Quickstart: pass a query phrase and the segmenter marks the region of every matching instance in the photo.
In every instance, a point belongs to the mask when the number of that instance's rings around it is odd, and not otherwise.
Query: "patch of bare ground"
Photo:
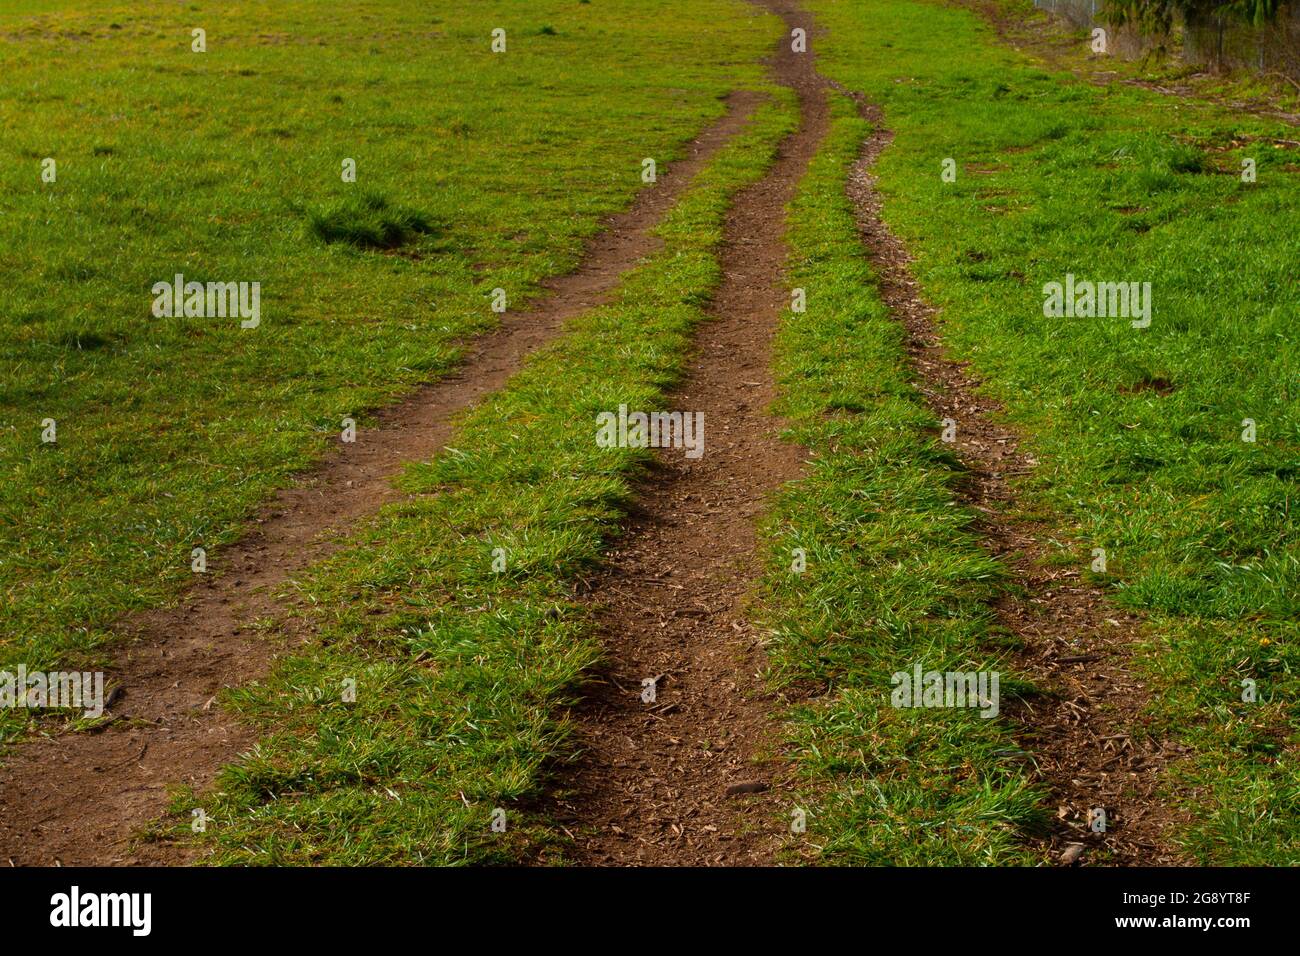
[[[780,743],[771,715],[779,703],[765,685],[766,656],[761,639],[746,619],[746,603],[759,571],[756,522],[773,491],[800,474],[804,451],[779,440],[780,422],[765,411],[777,394],[771,370],[773,336],[790,292],[784,285],[786,205],[829,126],[824,82],[815,72],[812,53],[793,53],[788,35],[770,62],[774,77],[797,92],[802,119],[764,178],[739,193],[726,219],[721,260],[723,276],[695,345],[689,371],[670,399],[670,409],[705,413],[705,451],[696,461],[673,449],[659,454],[653,473],[639,488],[637,507],[602,573],[589,582],[606,658],[573,714],[579,753],[572,765],[556,769],[562,778],[547,810],[575,839],[569,856],[584,865],[771,865],[785,840],[790,816],[788,770],[774,755]],[[762,0],[760,5],[782,16],[790,27],[806,25],[795,4],[782,0]],[[643,701],[643,680],[654,679],[654,702]]]
[[[547,283],[546,294],[530,311],[505,315],[499,327],[470,344],[458,371],[379,413],[380,426],[363,432],[263,508],[240,541],[210,556],[210,572],[186,590],[178,604],[121,621],[122,644],[108,677],[122,692],[109,708],[110,722],[98,731],[38,738],[19,745],[0,767],[0,860],[15,865],[171,864],[190,861],[189,851],[169,845],[135,842],[131,838],[165,811],[171,785],[188,785],[200,791],[256,739],[253,731],[214,703],[220,690],[263,678],[281,649],[253,624],[266,619],[291,620],[294,600],[281,598],[301,572],[342,546],[350,529],[401,494],[390,481],[407,462],[430,459],[446,445],[457,416],[506,382],[528,355],[560,334],[566,320],[608,300],[623,274],[660,246],[651,231],[698,171],[744,125],[759,97],[742,91],[731,95],[726,115],[701,134],[681,161],[662,171],[657,186],[640,193],[627,212],[612,217],[588,247],[577,271]]]
[[[1037,464],[1001,420],[999,405],[980,391],[980,383],[965,363],[950,358],[942,344],[934,311],[919,295],[906,249],[884,223],[871,169],[892,138],[879,108],[855,95],[862,113],[874,126],[847,183],[861,234],[886,304],[905,328],[908,353],[918,387],[937,419],[956,421],[955,452],[964,468],[958,497],[978,514],[976,525],[985,546],[1007,569],[1011,583],[994,606],[999,624],[1023,643],[1012,659],[1047,692],[1003,709],[1018,724],[1017,741],[1032,755],[1037,777],[1051,794],[1057,814],[1045,847],[1060,864],[1103,862],[1124,865],[1171,865],[1185,862],[1166,837],[1178,814],[1160,799],[1161,769],[1182,751],[1149,730],[1147,689],[1131,668],[1133,643],[1140,638],[1140,621],[1108,605],[1103,591],[1084,580],[1078,570],[1051,567],[1049,541],[1059,531],[1018,515],[1012,482]],[[1093,812],[1105,811],[1105,832],[1093,832]]]

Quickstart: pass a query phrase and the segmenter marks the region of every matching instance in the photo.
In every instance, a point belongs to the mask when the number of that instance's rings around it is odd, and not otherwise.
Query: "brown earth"
[[[767,664],[761,638],[745,618],[746,599],[759,572],[755,523],[775,488],[800,475],[804,451],[779,440],[780,422],[765,411],[777,395],[771,371],[773,334],[792,293],[782,282],[787,259],[785,207],[828,127],[825,83],[815,72],[812,52],[792,53],[788,30],[770,64],[775,79],[797,92],[801,126],[781,144],[777,160],[763,179],[740,192],[725,221],[722,276],[685,379],[666,402],[669,410],[704,412],[704,454],[692,461],[679,449],[661,451],[652,477],[639,488],[637,508],[602,573],[590,583],[605,648],[604,665],[573,714],[580,755],[548,809],[575,839],[572,857],[582,865],[769,865],[785,839],[792,811],[770,715],[776,704],[762,677]],[[760,5],[784,17],[789,28],[811,24],[789,0],[761,0]],[[655,701],[642,701],[644,680],[655,679]]]
[[[874,125],[847,184],[884,303],[905,327],[909,357],[918,386],[937,419],[956,422],[955,452],[964,468],[958,497],[978,514],[976,525],[986,547],[1009,571],[1010,586],[994,607],[1000,624],[1024,643],[1014,662],[1048,692],[1004,709],[1006,716],[1019,722],[1018,743],[1031,754],[1038,780],[1050,791],[1057,815],[1046,847],[1064,865],[1091,859],[1125,865],[1167,865],[1185,862],[1167,841],[1166,831],[1179,818],[1159,797],[1162,767],[1181,750],[1148,731],[1146,687],[1130,668],[1133,642],[1140,639],[1140,620],[1110,607],[1102,590],[1083,579],[1079,570],[1051,567],[1048,543],[1061,531],[1018,516],[1013,481],[1037,464],[1001,419],[999,405],[980,391],[980,381],[966,364],[952,359],[943,346],[935,311],[921,299],[910,271],[910,255],[881,219],[881,200],[870,169],[892,139],[879,108],[855,95],[861,112]],[[1095,833],[1088,827],[1093,809],[1105,810],[1105,833]]]
[[[770,64],[776,79],[797,91],[802,119],[764,179],[741,192],[725,222],[721,280],[688,371],[668,408],[705,413],[705,455],[692,461],[680,449],[663,451],[606,569],[591,582],[607,658],[574,715],[581,752],[553,797],[552,813],[574,836],[573,858],[585,864],[738,865],[774,863],[794,808],[771,713],[781,705],[764,684],[765,653],[744,612],[759,566],[756,523],[774,489],[800,475],[803,450],[779,441],[780,423],[765,411],[777,393],[770,372],[772,338],[786,302],[785,206],[827,129],[826,87],[813,66],[813,22],[790,0],[754,0],[810,34],[810,52],[794,54],[787,34]],[[559,334],[566,319],[606,300],[621,274],[658,246],[649,231],[705,160],[742,125],[755,97],[737,93],[727,114],[595,241],[579,271],[551,284],[549,297],[530,313],[506,316],[500,329],[471,345],[461,370],[381,414],[381,427],[363,433],[265,508],[242,541],[210,557],[212,570],[177,605],[122,622],[123,649],[110,677],[124,689],[104,730],[32,741],[18,748],[0,772],[0,856],[15,864],[178,863],[186,850],[131,842],[131,836],[165,810],[167,786],[184,783],[202,790],[254,737],[212,701],[222,688],[256,680],[268,671],[277,648],[251,626],[256,619],[289,617],[293,598],[277,598],[305,568],[341,547],[349,528],[401,494],[389,482],[405,462],[433,457],[450,437],[454,416],[506,381],[530,352]],[[1047,529],[1017,515],[1013,479],[1035,466],[968,368],[945,354],[933,311],[918,296],[905,249],[884,224],[869,168],[891,139],[875,107],[862,107],[876,126],[848,183],[884,299],[905,326],[916,379],[937,417],[958,422],[955,451],[967,469],[960,496],[977,512],[986,547],[1004,562],[1015,585],[996,605],[1001,623],[1025,642],[1016,664],[1054,691],[1004,711],[1021,726],[1019,737],[1060,809],[1049,847],[1061,862],[1183,863],[1165,840],[1173,815],[1159,800],[1160,769],[1177,751],[1145,731],[1145,688],[1129,667],[1139,622],[1108,607],[1104,594],[1074,571],[1048,567]],[[1086,827],[1090,808],[1105,808],[1108,830],[1094,835]],[[655,701],[642,701],[644,680],[654,679]]]
[[[657,185],[640,193],[627,212],[611,218],[588,246],[578,271],[547,283],[545,296],[529,312],[504,314],[499,328],[472,343],[458,371],[378,414],[380,426],[358,433],[356,443],[341,446],[299,482],[281,492],[255,517],[240,542],[209,555],[209,570],[174,605],[121,621],[122,646],[106,678],[122,691],[108,709],[112,721],[97,731],[39,738],[19,745],[0,769],[0,859],[15,865],[185,863],[188,851],[171,846],[133,845],[132,836],[166,810],[168,787],[184,784],[202,791],[220,769],[255,741],[254,733],[213,702],[221,689],[257,680],[268,672],[279,648],[253,626],[259,619],[286,618],[293,600],[276,594],[292,590],[293,577],[341,547],[352,527],[401,495],[389,480],[408,462],[431,459],[450,437],[456,416],[505,383],[530,353],[559,335],[566,320],[608,300],[622,274],[661,246],[651,232],[697,172],[743,126],[759,99],[755,93],[739,92],[730,96],[726,115],[692,143],[685,158],[660,172]]]

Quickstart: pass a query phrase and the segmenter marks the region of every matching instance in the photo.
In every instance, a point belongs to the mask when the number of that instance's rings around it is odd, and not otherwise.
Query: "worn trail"
[[[1178,750],[1146,730],[1146,689],[1129,665],[1140,622],[1109,605],[1102,590],[1085,581],[1078,570],[1051,567],[1047,543],[1057,531],[1017,517],[1011,480],[1036,465],[1010,429],[998,423],[999,406],[985,395],[966,365],[949,357],[941,342],[934,310],[919,297],[906,249],[884,222],[871,168],[892,139],[879,108],[854,96],[873,129],[850,176],[848,190],[855,203],[860,230],[884,300],[906,330],[908,351],[918,386],[937,419],[956,422],[955,452],[965,468],[959,497],[980,516],[976,526],[986,548],[1006,566],[1012,585],[994,606],[999,623],[1023,642],[1015,663],[1051,692],[1003,710],[1020,724],[1019,743],[1032,754],[1038,777],[1052,795],[1055,820],[1047,845],[1058,863],[1100,861],[1130,865],[1168,865],[1182,862],[1165,835],[1176,814],[1158,796],[1162,767]],[[1096,810],[1105,811],[1104,832],[1092,829]]]
[[[673,411],[705,413],[705,453],[695,461],[674,449],[660,453],[652,477],[641,486],[636,513],[592,588],[605,650],[605,665],[574,714],[581,756],[567,772],[551,812],[576,839],[572,855],[583,864],[738,865],[770,863],[786,832],[783,786],[770,735],[773,703],[762,678],[766,658],[759,638],[745,618],[745,602],[758,572],[756,521],[773,490],[799,475],[804,451],[779,440],[780,423],[765,411],[776,395],[771,369],[773,335],[791,291],[781,282],[787,260],[785,207],[828,126],[825,86],[814,70],[812,53],[794,53],[787,34],[771,64],[776,79],[797,92],[802,124],[780,147],[778,158],[765,178],[740,192],[726,219],[721,263],[723,275],[688,372],[667,405]],[[765,0],[760,5],[785,17],[789,28],[803,24],[795,6],[785,0]],[[643,680],[654,679],[654,702],[643,701]]]
[[[219,769],[254,742],[252,731],[213,703],[220,690],[264,677],[278,648],[252,626],[256,620],[286,617],[287,604],[276,597],[297,574],[341,547],[356,524],[401,495],[389,480],[408,462],[431,459],[450,438],[455,417],[507,381],[529,354],[561,333],[564,321],[608,300],[622,274],[660,247],[651,232],[697,172],[743,125],[757,103],[757,95],[743,91],[730,97],[727,114],[692,143],[687,156],[661,173],[657,186],[640,194],[628,211],[613,218],[588,247],[578,271],[547,283],[547,296],[529,312],[506,315],[498,329],[471,344],[459,370],[380,414],[380,427],[360,433],[355,444],[343,445],[300,482],[276,495],[239,542],[210,556],[210,571],[173,606],[133,617],[121,623],[124,644],[108,675],[123,691],[107,711],[114,720],[100,731],[38,739],[19,746],[0,767],[0,861],[18,865],[162,863],[184,862],[184,849],[132,842],[132,836],[166,810],[167,788],[181,783],[202,791]]]

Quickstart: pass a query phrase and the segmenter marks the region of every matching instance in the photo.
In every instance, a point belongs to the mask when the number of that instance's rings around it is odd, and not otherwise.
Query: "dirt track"
[[[431,459],[450,438],[454,417],[506,382],[531,352],[559,335],[566,320],[606,301],[622,274],[661,245],[651,232],[706,161],[741,128],[758,100],[750,93],[731,96],[727,114],[695,140],[685,158],[662,171],[655,187],[641,193],[628,211],[612,219],[591,243],[578,270],[549,284],[546,296],[530,312],[505,314],[499,329],[474,343],[458,371],[380,414],[381,427],[364,431],[261,511],[241,542],[209,555],[209,573],[184,593],[178,605],[122,621],[123,646],[107,677],[125,691],[107,712],[116,720],[103,730],[32,741],[20,746],[0,768],[0,860],[19,865],[165,863],[185,861],[176,848],[130,844],[130,837],[167,808],[167,787],[183,783],[202,791],[220,769],[254,741],[254,735],[211,701],[222,688],[255,681],[268,672],[278,647],[250,626],[259,618],[284,618],[286,609],[275,594],[303,570],[339,548],[351,527],[401,495],[389,481],[407,462]]]
[[[745,601],[756,573],[754,523],[771,491],[799,474],[798,450],[780,442],[764,409],[774,397],[769,347],[788,291],[777,278],[784,273],[785,206],[827,128],[826,81],[816,73],[813,49],[794,55],[786,38],[773,63],[774,75],[798,92],[803,121],[764,180],[740,194],[726,224],[722,282],[687,379],[671,398],[672,410],[704,410],[712,440],[700,461],[662,453],[657,474],[640,489],[639,508],[592,596],[600,608],[607,664],[576,713],[583,759],[564,775],[553,812],[575,837],[577,861],[587,864],[716,865],[772,864],[784,839],[784,823],[792,807],[776,752],[774,702],[763,684],[764,652],[744,616]],[[959,422],[956,451],[967,470],[960,496],[983,517],[977,526],[987,549],[1009,569],[1012,585],[994,607],[1001,624],[1025,642],[1017,663],[1050,691],[1033,702],[1009,708],[1023,746],[1033,754],[1037,777],[1053,797],[1058,813],[1044,847],[1064,864],[1105,853],[1107,863],[1166,864],[1181,862],[1164,837],[1172,816],[1157,794],[1161,768],[1174,751],[1144,731],[1145,688],[1126,665],[1139,622],[1116,611],[1074,571],[1053,571],[1044,562],[1050,530],[1016,518],[1010,480],[1035,464],[997,419],[998,408],[941,345],[933,310],[918,297],[906,250],[885,224],[870,168],[891,139],[879,109],[858,99],[873,128],[847,186],[884,301],[907,330],[910,364],[935,417]],[[762,4],[816,39],[813,20],[788,0],[763,0]],[[1091,831],[1089,813],[1096,807],[1107,813],[1105,833]],[[644,679],[656,678],[655,703],[641,700]]]
[[[801,474],[802,450],[779,441],[780,423],[766,412],[776,393],[771,372],[771,342],[790,291],[785,283],[785,207],[828,127],[827,84],[816,72],[814,23],[791,0],[754,0],[787,20],[787,32],[770,64],[775,78],[797,92],[802,119],[765,178],[740,193],[725,222],[721,280],[687,375],[670,399],[669,410],[705,413],[705,452],[698,461],[668,450],[639,490],[637,509],[604,572],[591,583],[607,659],[575,713],[582,756],[560,772],[551,810],[575,838],[573,856],[584,864],[741,865],[775,863],[790,812],[773,715],[780,707],[763,683],[764,651],[744,612],[757,568],[756,521],[773,491]],[[110,677],[125,689],[106,730],[26,743],[0,768],[0,860],[36,865],[185,862],[174,847],[131,846],[130,836],[165,810],[167,786],[184,783],[201,789],[254,738],[211,700],[222,689],[266,674],[278,649],[249,626],[255,619],[287,616],[275,592],[341,545],[348,529],[400,495],[388,480],[408,461],[430,459],[449,439],[454,416],[506,381],[530,352],[559,334],[565,320],[605,300],[623,272],[657,247],[650,231],[701,165],[743,124],[754,98],[737,95],[723,119],[593,244],[579,271],[552,284],[547,300],[528,314],[507,316],[499,331],[474,344],[457,375],[422,390],[268,506],[243,541],[212,556],[212,573],[188,591],[179,605],[123,622],[126,642]],[[876,128],[848,185],[885,301],[908,330],[911,366],[936,416],[958,421],[957,453],[969,471],[963,499],[985,516],[978,528],[989,551],[1004,561],[1024,596],[1008,594],[997,607],[1002,624],[1025,640],[1020,664],[1059,693],[1008,713],[1020,721],[1022,744],[1035,753],[1041,778],[1063,808],[1050,842],[1059,860],[1075,860],[1071,843],[1108,851],[1120,863],[1179,863],[1163,837],[1170,819],[1155,790],[1168,749],[1142,732],[1144,690],[1125,663],[1137,624],[1108,608],[1099,589],[1044,566],[1043,530],[1013,518],[1011,478],[1033,466],[967,371],[943,352],[933,313],[917,295],[906,252],[883,222],[869,167],[890,141],[878,111],[863,106]],[[1107,808],[1106,836],[1089,834],[1084,816],[1091,807]],[[795,25],[808,29],[809,52],[792,53],[788,33]],[[655,678],[655,702],[641,700],[644,679]]]
[[[892,138],[879,108],[855,97],[873,129],[850,176],[848,191],[855,204],[859,228],[884,301],[906,330],[909,357],[916,381],[938,422],[948,418],[957,424],[954,450],[966,470],[959,489],[961,500],[978,513],[983,547],[1007,567],[1012,583],[995,607],[999,623],[1023,642],[1016,664],[1050,693],[1006,708],[1007,716],[1020,722],[1019,743],[1032,754],[1038,779],[1051,791],[1056,817],[1047,844],[1058,862],[1071,863],[1104,850],[1109,862],[1130,865],[1172,865],[1182,861],[1164,837],[1173,815],[1157,795],[1161,768],[1178,751],[1145,731],[1146,688],[1127,666],[1140,621],[1108,605],[1103,590],[1084,581],[1078,570],[1051,568],[1045,543],[1060,532],[1017,518],[1011,481],[1037,464],[1020,447],[1018,437],[998,421],[999,406],[979,391],[979,381],[943,348],[934,310],[918,296],[908,253],[881,218],[881,202],[871,169]],[[1089,814],[1095,809],[1105,810],[1105,832],[1093,832]]]
[[[782,280],[787,260],[785,207],[828,128],[825,83],[815,72],[812,52],[793,53],[787,30],[771,63],[772,75],[799,95],[801,126],[781,144],[777,160],[765,177],[739,194],[726,220],[721,262],[723,278],[697,340],[689,373],[668,400],[669,410],[704,412],[705,454],[692,461],[676,450],[659,454],[655,475],[639,489],[637,511],[593,589],[606,655],[605,666],[575,714],[583,757],[568,773],[556,797],[555,817],[576,836],[576,861],[586,864],[735,865],[771,863],[785,835],[780,765],[764,758],[777,743],[770,717],[774,704],[763,684],[764,651],[743,611],[757,569],[756,521],[773,490],[799,475],[803,451],[778,440],[779,422],[765,411],[776,395],[771,369],[773,335],[791,292]],[[790,28],[805,24],[793,2],[766,0],[759,5],[782,15]],[[655,703],[642,702],[642,681],[657,677]],[[728,789],[748,784],[766,790],[728,795]]]

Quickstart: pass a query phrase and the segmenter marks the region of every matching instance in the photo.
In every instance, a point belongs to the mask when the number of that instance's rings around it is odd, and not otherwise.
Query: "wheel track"
[[[606,661],[573,714],[580,757],[563,775],[548,811],[576,838],[572,855],[581,864],[728,865],[769,864],[785,838],[784,772],[773,756],[772,698],[763,681],[766,659],[761,640],[745,618],[745,604],[758,570],[756,520],[771,493],[800,474],[804,450],[779,441],[780,423],[765,411],[777,394],[771,370],[773,338],[790,292],[783,283],[787,260],[785,207],[829,126],[824,81],[815,72],[812,53],[792,53],[788,29],[804,24],[796,4],[783,0],[760,0],[759,6],[784,18],[788,30],[770,64],[775,79],[798,94],[800,127],[783,142],[766,177],[739,192],[725,220],[720,283],[697,339],[689,370],[666,404],[670,410],[705,413],[704,456],[690,461],[679,450],[658,454],[653,476],[640,487],[635,510],[604,571],[590,582]],[[642,681],[657,677],[655,703],[642,702]],[[767,787],[759,793],[727,793],[747,783]]]
[[[1051,567],[1049,542],[1060,530],[1019,517],[1011,478],[1030,472],[1037,463],[1020,445],[1019,436],[999,422],[1000,406],[979,390],[980,382],[965,364],[950,357],[942,343],[934,309],[922,300],[910,269],[910,254],[881,218],[882,201],[871,170],[892,139],[879,106],[846,89],[873,128],[846,183],[882,299],[906,331],[906,346],[916,383],[937,420],[950,419],[958,424],[953,448],[965,470],[957,489],[959,499],[979,515],[975,525],[985,547],[1009,571],[1010,585],[993,604],[998,624],[1023,642],[1013,657],[1017,667],[1050,692],[1004,708],[1019,725],[1018,742],[1033,755],[1036,777],[1050,792],[1055,816],[1049,837],[1041,842],[1057,861],[1069,864],[1107,854],[1109,862],[1125,865],[1168,865],[1186,862],[1167,836],[1181,816],[1161,800],[1162,769],[1183,750],[1149,731],[1148,690],[1132,669],[1132,647],[1140,637],[1141,620],[1109,605],[1103,590],[1086,582],[1079,571]],[[1092,832],[1090,814],[1095,808],[1106,811],[1106,832]]]
[[[660,171],[657,186],[641,192],[627,211],[614,217],[588,245],[577,271],[544,283],[544,297],[527,312],[505,314],[498,328],[471,343],[458,370],[378,414],[379,428],[366,430],[261,509],[239,541],[210,555],[210,573],[184,592],[178,605],[127,617],[117,628],[124,638],[107,678],[125,691],[108,711],[113,722],[99,731],[33,739],[19,745],[0,768],[0,859],[15,865],[175,864],[189,860],[189,851],[174,846],[130,845],[133,834],[166,811],[168,786],[183,784],[201,790],[257,738],[253,731],[212,702],[223,688],[248,683],[269,673],[275,654],[284,650],[250,627],[259,618],[290,620],[291,604],[275,596],[300,572],[343,547],[350,529],[402,495],[390,482],[406,463],[433,458],[450,438],[456,416],[505,383],[531,353],[560,335],[565,321],[609,300],[622,274],[661,247],[652,230],[707,161],[742,128],[760,97],[742,90],[729,96],[727,113],[696,139],[683,159]]]
[[[770,374],[770,343],[787,292],[774,278],[783,274],[784,205],[828,125],[822,80],[814,71],[812,54],[793,56],[784,40],[774,71],[800,94],[802,124],[764,180],[740,194],[726,224],[722,283],[697,344],[699,354],[669,407],[678,411],[705,410],[708,434],[723,433],[727,447],[709,446],[700,462],[662,453],[619,548],[592,588],[607,652],[605,668],[575,715],[582,753],[552,811],[575,839],[574,857],[582,864],[731,865],[772,863],[781,844],[788,781],[773,754],[772,700],[762,681],[765,653],[743,616],[755,562],[754,520],[767,493],[799,474],[798,450],[778,442],[774,421],[761,411],[776,394]],[[883,222],[870,168],[892,139],[879,109],[855,96],[873,128],[847,185],[883,299],[907,331],[908,357],[923,395],[937,417],[960,422],[955,450],[967,469],[958,496],[978,513],[983,545],[1007,567],[1012,585],[994,603],[998,623],[1024,641],[1015,663],[1053,692],[1009,709],[1020,743],[1033,752],[1037,775],[1059,808],[1051,833],[1041,844],[1063,863],[1105,854],[1119,864],[1183,863],[1166,836],[1175,815],[1160,798],[1161,768],[1178,750],[1145,730],[1146,690],[1129,665],[1140,622],[1108,606],[1104,593],[1073,572],[1052,571],[1043,544],[1053,530],[1016,517],[1010,478],[1035,464],[1008,429],[997,424],[998,406],[978,391],[979,382],[944,352],[932,311],[918,296],[906,250]],[[815,36],[812,20],[787,0],[765,0],[762,5]],[[1099,806],[1108,812],[1106,833],[1090,832],[1088,812]],[[640,699],[642,679],[659,677],[653,706]],[[752,781],[769,789],[728,798],[728,787]]]

